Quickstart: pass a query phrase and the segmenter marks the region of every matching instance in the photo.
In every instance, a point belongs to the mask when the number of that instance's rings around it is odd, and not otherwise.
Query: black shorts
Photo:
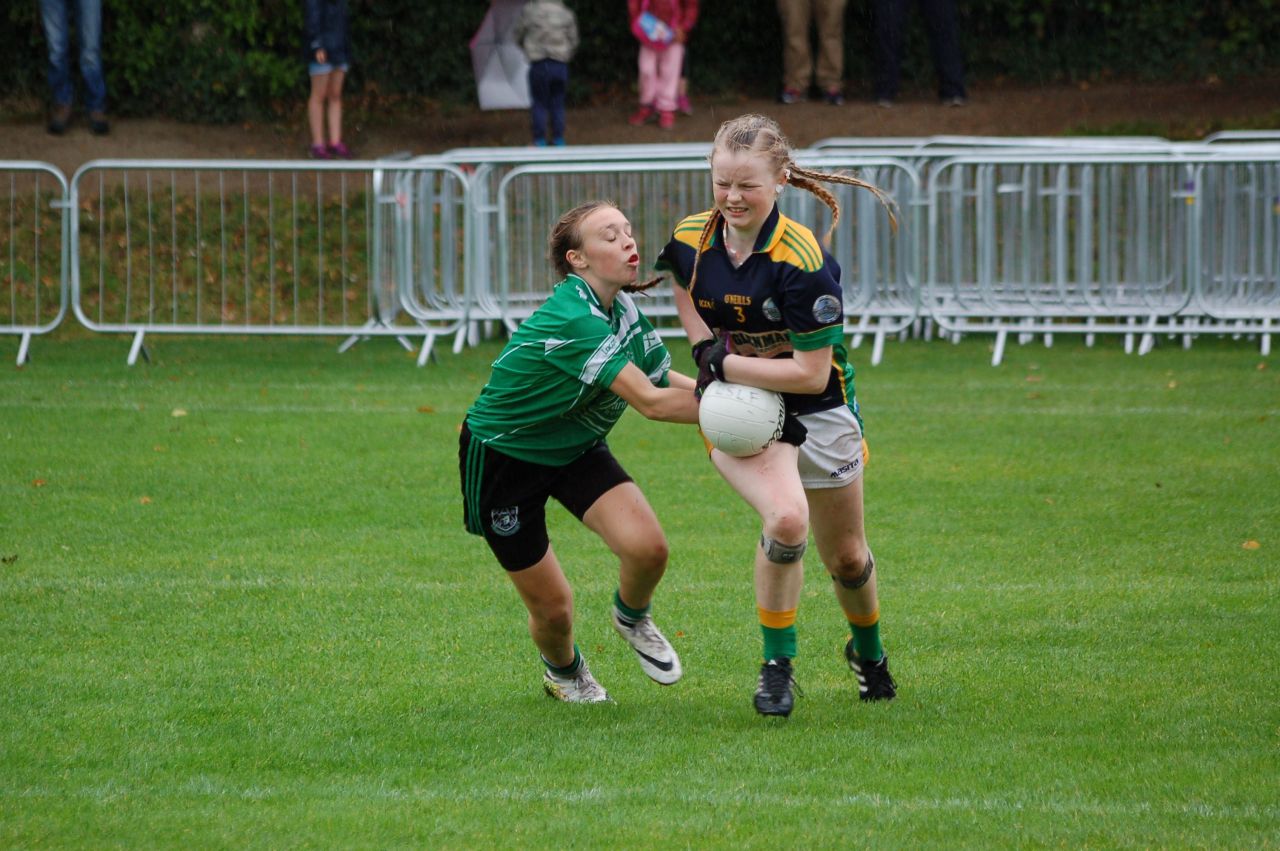
[[[618,485],[632,480],[602,441],[565,466],[548,466],[516,459],[474,440],[465,421],[461,430],[459,456],[465,527],[468,532],[483,536],[504,569],[513,572],[533,566],[546,554],[549,544],[545,518],[545,507],[548,497],[553,497],[581,521],[588,509],[606,492]]]

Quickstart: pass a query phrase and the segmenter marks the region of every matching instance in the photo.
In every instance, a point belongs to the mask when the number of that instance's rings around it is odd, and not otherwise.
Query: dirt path
[[[1090,86],[976,87],[967,106],[947,109],[928,97],[907,98],[889,110],[855,99],[840,108],[816,102],[782,106],[770,100],[696,97],[694,116],[680,118],[673,131],[630,127],[625,121],[634,104],[622,103],[572,108],[567,116],[569,142],[585,144],[660,141],[709,142],[719,122],[746,111],[764,112],[778,118],[794,143],[801,146],[832,136],[1057,135],[1086,128],[1126,126],[1131,133],[1199,136],[1225,125],[1235,127],[1262,120],[1280,123],[1280,77],[1230,84],[1111,84]],[[95,158],[187,159],[222,158],[295,159],[304,156],[306,141],[301,110],[296,125],[195,126],[161,119],[116,119],[109,137],[92,137],[82,120],[63,137],[49,136],[37,116],[0,123],[0,159],[35,160],[53,163],[70,176],[82,163]],[[348,141],[360,156],[375,157],[403,151],[418,154],[437,153],[453,147],[526,144],[528,115],[522,111],[485,112],[456,108],[392,118],[351,103],[348,110]]]

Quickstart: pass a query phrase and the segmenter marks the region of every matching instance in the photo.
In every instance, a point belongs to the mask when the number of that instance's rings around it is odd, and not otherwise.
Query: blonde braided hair
[[[892,229],[896,232],[897,220],[894,202],[885,192],[875,185],[851,175],[818,171],[796,165],[792,148],[776,121],[761,114],[745,114],[723,123],[716,134],[708,161],[712,162],[717,151],[736,152],[748,151],[758,153],[766,158],[775,172],[786,173],[789,183],[814,195],[828,207],[832,214],[832,221],[823,239],[823,246],[828,246],[842,213],[835,197],[822,183],[835,183],[857,187],[871,192],[887,211]],[[688,288],[692,294],[697,275],[697,267],[705,247],[722,220],[719,210],[713,209],[700,236]]]

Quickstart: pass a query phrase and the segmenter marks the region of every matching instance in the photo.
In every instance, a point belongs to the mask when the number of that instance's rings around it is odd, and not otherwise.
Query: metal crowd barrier
[[[406,299],[398,278],[410,262],[425,280],[436,271],[422,268],[424,256],[410,253],[404,237],[409,195],[398,190],[404,170],[389,176],[381,163],[365,162],[305,164],[287,161],[98,160],[83,165],[71,179],[71,296],[77,318],[93,331],[134,335],[128,362],[135,363],[147,333],[336,335],[347,337],[344,348],[369,335],[394,336],[409,349],[408,335],[424,335],[424,357],[437,331],[430,323],[436,318]],[[448,166],[418,163],[408,173],[453,172]]]
[[[546,235],[562,211],[592,196],[615,200],[633,221],[644,259],[652,260],[680,217],[712,206],[706,144],[460,149],[435,157],[356,162],[104,160],[87,163],[69,180],[46,164],[0,162],[0,331],[21,336],[18,363],[26,362],[32,336],[55,328],[69,309],[90,330],[134,335],[128,361],[134,364],[149,333],[337,335],[344,348],[370,336],[422,337],[419,364],[431,357],[436,336],[453,334],[455,351],[498,328],[512,329],[548,298],[555,276],[545,258]],[[1158,333],[1181,334],[1185,345],[1201,333],[1258,335],[1265,353],[1280,312],[1280,147],[1276,133],[1218,133],[1200,143],[1177,144],[1154,138],[932,137],[925,139],[828,139],[795,154],[802,164],[824,171],[851,171],[888,192],[898,212],[898,231],[870,192],[830,184],[844,215],[829,248],[843,271],[846,329],[854,345],[873,337],[872,364],[880,361],[887,335],[994,333],[994,363],[1000,363],[1007,338],[1060,333],[1124,334],[1126,350],[1147,351]],[[825,206],[803,190],[788,189],[779,200],[783,212],[824,235],[831,218]],[[668,286],[643,301],[662,334],[679,333]]]
[[[1134,334],[1141,331],[1140,351],[1148,350],[1160,329],[1184,333],[1228,333],[1241,328],[1213,321],[1219,318],[1256,321],[1264,352],[1269,351],[1270,311],[1275,310],[1275,210],[1265,210],[1255,199],[1265,197],[1274,180],[1276,152],[1268,162],[1259,151],[1243,155],[1181,148],[1162,156],[1146,154],[990,154],[953,157],[935,166],[929,189],[929,227],[924,312],[948,333],[996,333],[993,363],[999,363],[1008,334],[1123,333],[1130,349]],[[1242,166],[1252,170],[1243,185],[1233,178]],[[1242,216],[1249,220],[1239,228],[1232,225]]]
[[[417,357],[420,367],[432,356],[434,340],[438,334],[464,334],[475,293],[472,258],[486,254],[486,247],[477,243],[469,221],[471,214],[471,185],[466,174],[456,166],[426,157],[399,164],[385,164],[374,172],[375,196],[383,201],[375,207],[375,235],[386,254],[392,274],[379,279],[385,288],[380,297],[388,312],[401,311],[424,331],[424,342]]]
[[[1166,317],[1179,313],[1191,301],[1190,282],[1182,273],[1185,247],[1190,237],[1186,186],[1191,177],[1184,165],[1149,160],[1143,155],[977,155],[951,158],[935,167],[930,186],[925,311],[945,332],[995,332],[997,339],[993,362],[999,363],[1010,328],[1022,333],[1093,333],[1117,329],[1132,332],[1126,321],[1135,316]]]
[[[1280,143],[1280,130],[1235,130],[1216,132],[1205,137],[1203,141],[1206,144],[1237,143],[1255,143],[1259,142],[1272,143]]]
[[[17,363],[20,367],[28,361],[33,336],[47,333],[59,325],[66,313],[69,301],[67,280],[68,240],[67,182],[62,173],[52,166],[41,163],[0,161],[0,333],[20,336]]]
[[[1280,148],[1265,158],[1257,152],[1242,154],[1232,152],[1198,164],[1195,178],[1199,215],[1211,225],[1199,227],[1194,259],[1195,300],[1198,312],[1212,319],[1210,323],[1197,316],[1193,323],[1197,329],[1211,324],[1210,330],[1255,331],[1261,335],[1263,354],[1269,354],[1272,325],[1280,321]]]

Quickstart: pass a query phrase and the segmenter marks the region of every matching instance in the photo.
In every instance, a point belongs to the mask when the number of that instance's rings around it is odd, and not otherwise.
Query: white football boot
[[[547,669],[544,674],[544,690],[550,696],[558,700],[570,703],[597,703],[612,702],[605,689],[595,679],[584,662],[577,674],[570,677],[559,677]]]
[[[682,675],[682,668],[679,658],[674,649],[653,622],[650,616],[646,615],[630,627],[621,621],[615,607],[612,613],[612,621],[616,630],[630,645],[635,652],[640,665],[645,674],[659,684],[669,685],[678,681]]]

